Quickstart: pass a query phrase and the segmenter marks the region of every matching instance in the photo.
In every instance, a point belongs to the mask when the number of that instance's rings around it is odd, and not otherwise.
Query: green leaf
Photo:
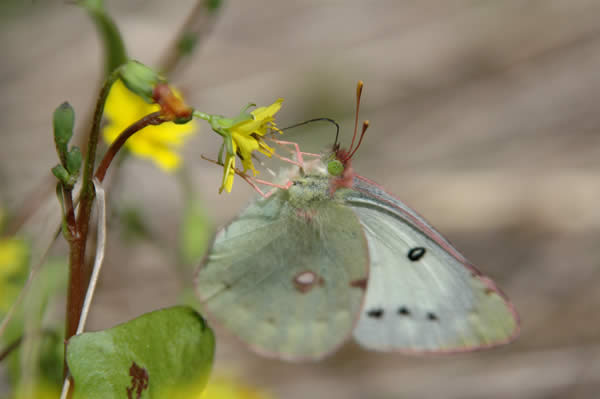
[[[113,398],[197,398],[206,384],[213,361],[215,344],[213,332],[202,317],[190,307],[178,306],[149,313],[128,322],[107,330],[80,334],[69,339],[67,350],[67,362],[74,381],[74,399]]]
[[[68,102],[63,102],[54,112],[53,117],[54,139],[58,155],[64,165],[67,154],[67,146],[73,134],[74,120],[75,116],[73,108]]]
[[[70,174],[75,176],[78,175],[81,166],[82,160],[82,155],[80,150],[77,146],[73,146],[67,155],[66,162],[67,169]]]
[[[73,187],[75,180],[69,173],[62,165],[59,164],[57,165],[51,169],[51,171],[58,180],[66,186],[69,187]]]

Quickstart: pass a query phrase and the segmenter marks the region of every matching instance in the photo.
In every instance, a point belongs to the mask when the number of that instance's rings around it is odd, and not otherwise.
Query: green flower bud
[[[153,103],[153,93],[155,86],[159,83],[165,82],[165,80],[152,69],[139,62],[131,60],[120,67],[120,78],[127,87],[130,90],[141,97],[148,103]]]
[[[78,175],[81,166],[82,160],[82,156],[81,152],[77,146],[73,146],[67,155],[66,162],[66,166],[69,173],[74,176]]]
[[[74,120],[75,116],[73,108],[68,102],[63,102],[54,112],[53,117],[54,139],[58,155],[62,163],[65,161],[67,152],[67,146],[73,134]]]

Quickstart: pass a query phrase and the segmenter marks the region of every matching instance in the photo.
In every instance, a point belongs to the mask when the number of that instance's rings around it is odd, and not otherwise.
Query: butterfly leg
[[[251,179],[256,183],[257,183],[272,187],[286,190],[290,188],[293,183],[292,181],[288,181],[285,185],[281,185],[270,182],[252,177],[248,177]],[[261,194],[261,192],[259,192],[263,197],[264,198],[269,198],[275,191],[276,190],[271,190],[265,194]],[[249,182],[249,184],[251,184],[252,185],[253,184]]]
[[[310,156],[320,158],[320,155],[318,154],[309,153],[300,151],[299,145],[294,142],[285,141],[272,138],[267,139],[274,143],[284,146],[292,146],[294,149],[290,151],[295,154],[297,161],[292,160],[288,158],[280,156],[275,153],[274,155],[281,160],[298,166],[302,168],[304,167],[304,160],[303,156]]]
[[[234,167],[234,173],[241,177],[245,181],[260,195],[264,198],[269,198],[273,194],[275,190],[272,190],[266,193],[259,188],[258,184],[262,184],[268,186],[287,190],[293,183],[290,181],[284,185],[280,185],[275,183],[270,182],[247,175],[246,173]],[[224,164],[220,162],[201,155],[201,158],[205,160],[220,166]]]
[[[236,168],[234,168],[235,173],[243,179],[260,195],[265,199],[270,197],[276,190],[271,190],[265,194],[257,185],[260,184],[271,187],[287,190],[293,183],[292,181],[288,181],[285,185],[282,185],[274,183],[254,177],[248,175]]]

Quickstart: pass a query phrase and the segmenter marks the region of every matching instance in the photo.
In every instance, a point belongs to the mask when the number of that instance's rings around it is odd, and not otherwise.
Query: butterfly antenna
[[[281,129],[283,131],[311,123],[319,121],[326,121],[331,123],[335,125],[336,129],[335,143],[336,145],[338,141],[340,128],[338,123],[334,120],[329,118],[321,117],[323,118],[318,118],[312,119],[292,125]]]
[[[356,103],[355,122],[354,131],[352,140],[351,145],[348,151],[350,153],[352,153],[354,144],[357,134],[359,113],[361,96],[364,83],[362,80],[359,80],[357,84],[356,93]],[[348,159],[352,156],[350,156],[346,158]]]
[[[347,159],[351,159],[354,154],[358,149],[360,146],[362,142],[366,132],[369,126],[369,121],[367,120],[366,119],[363,123],[361,134],[357,145],[356,147],[350,154],[347,158]]]

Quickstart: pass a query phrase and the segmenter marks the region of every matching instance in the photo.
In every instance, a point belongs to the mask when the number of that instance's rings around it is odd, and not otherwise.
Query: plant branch
[[[22,335],[17,338],[10,344],[0,352],[0,363],[5,360],[8,356],[22,344],[26,336]],[[44,336],[56,336],[57,334],[56,332],[48,329],[42,329],[40,333]]]
[[[203,0],[198,0],[196,4],[165,53],[161,58],[158,69],[159,72],[167,76],[171,76],[178,67],[181,66],[183,60],[192,54],[195,49],[197,49],[202,40],[204,40],[212,30],[215,24],[219,8],[218,3],[216,6],[210,5],[211,1]]]
[[[82,333],[85,327],[89,311],[104,258],[105,253],[106,235],[106,209],[105,192],[97,178],[94,178],[93,180],[98,206],[98,241],[92,274],[86,293],[79,322],[77,329],[76,334]],[[69,394],[71,383],[71,379],[68,373],[65,377],[61,394],[61,398],[66,398]],[[66,360],[66,351],[65,358]]]
[[[13,351],[19,347],[23,340],[23,336],[21,336],[18,338],[9,345],[1,352],[0,353],[0,362],[1,362]]]
[[[73,202],[72,188],[68,188],[61,184],[62,188],[62,192],[66,222],[70,237],[69,238],[70,240],[74,239],[78,236],[78,232],[75,215],[75,210]]]
[[[219,11],[218,2],[211,0],[198,0],[196,5],[161,58],[158,70],[168,76],[172,78],[184,59],[188,57],[212,31]],[[42,205],[44,199],[54,191],[56,180],[52,173],[48,173],[25,198],[15,215],[10,221],[8,228],[1,235],[8,236],[15,234],[25,223]],[[82,143],[89,142],[87,134],[77,134],[76,143],[82,148]],[[106,64],[116,65],[119,63],[109,61],[107,56]],[[114,60],[119,52],[115,51],[111,53]],[[101,29],[102,33],[106,34],[105,29]],[[187,48],[186,43],[192,45]],[[88,120],[89,116],[83,119]]]
[[[95,176],[101,183],[104,179],[108,168],[116,155],[125,143],[128,138],[145,127],[152,125],[158,125],[166,121],[161,116],[161,112],[155,112],[145,116],[131,125],[122,132],[112,144],[111,144],[100,163],[96,171]]]
[[[81,188],[79,209],[76,221],[78,234],[70,243],[69,272],[69,278],[67,299],[65,340],[69,338],[75,334],[78,324],[86,287],[84,264],[89,222],[95,193],[92,180],[97,147],[104,108],[110,89],[119,76],[117,69],[111,73],[106,80],[101,90],[97,101],[90,132],[85,162],[83,166],[82,186]]]

